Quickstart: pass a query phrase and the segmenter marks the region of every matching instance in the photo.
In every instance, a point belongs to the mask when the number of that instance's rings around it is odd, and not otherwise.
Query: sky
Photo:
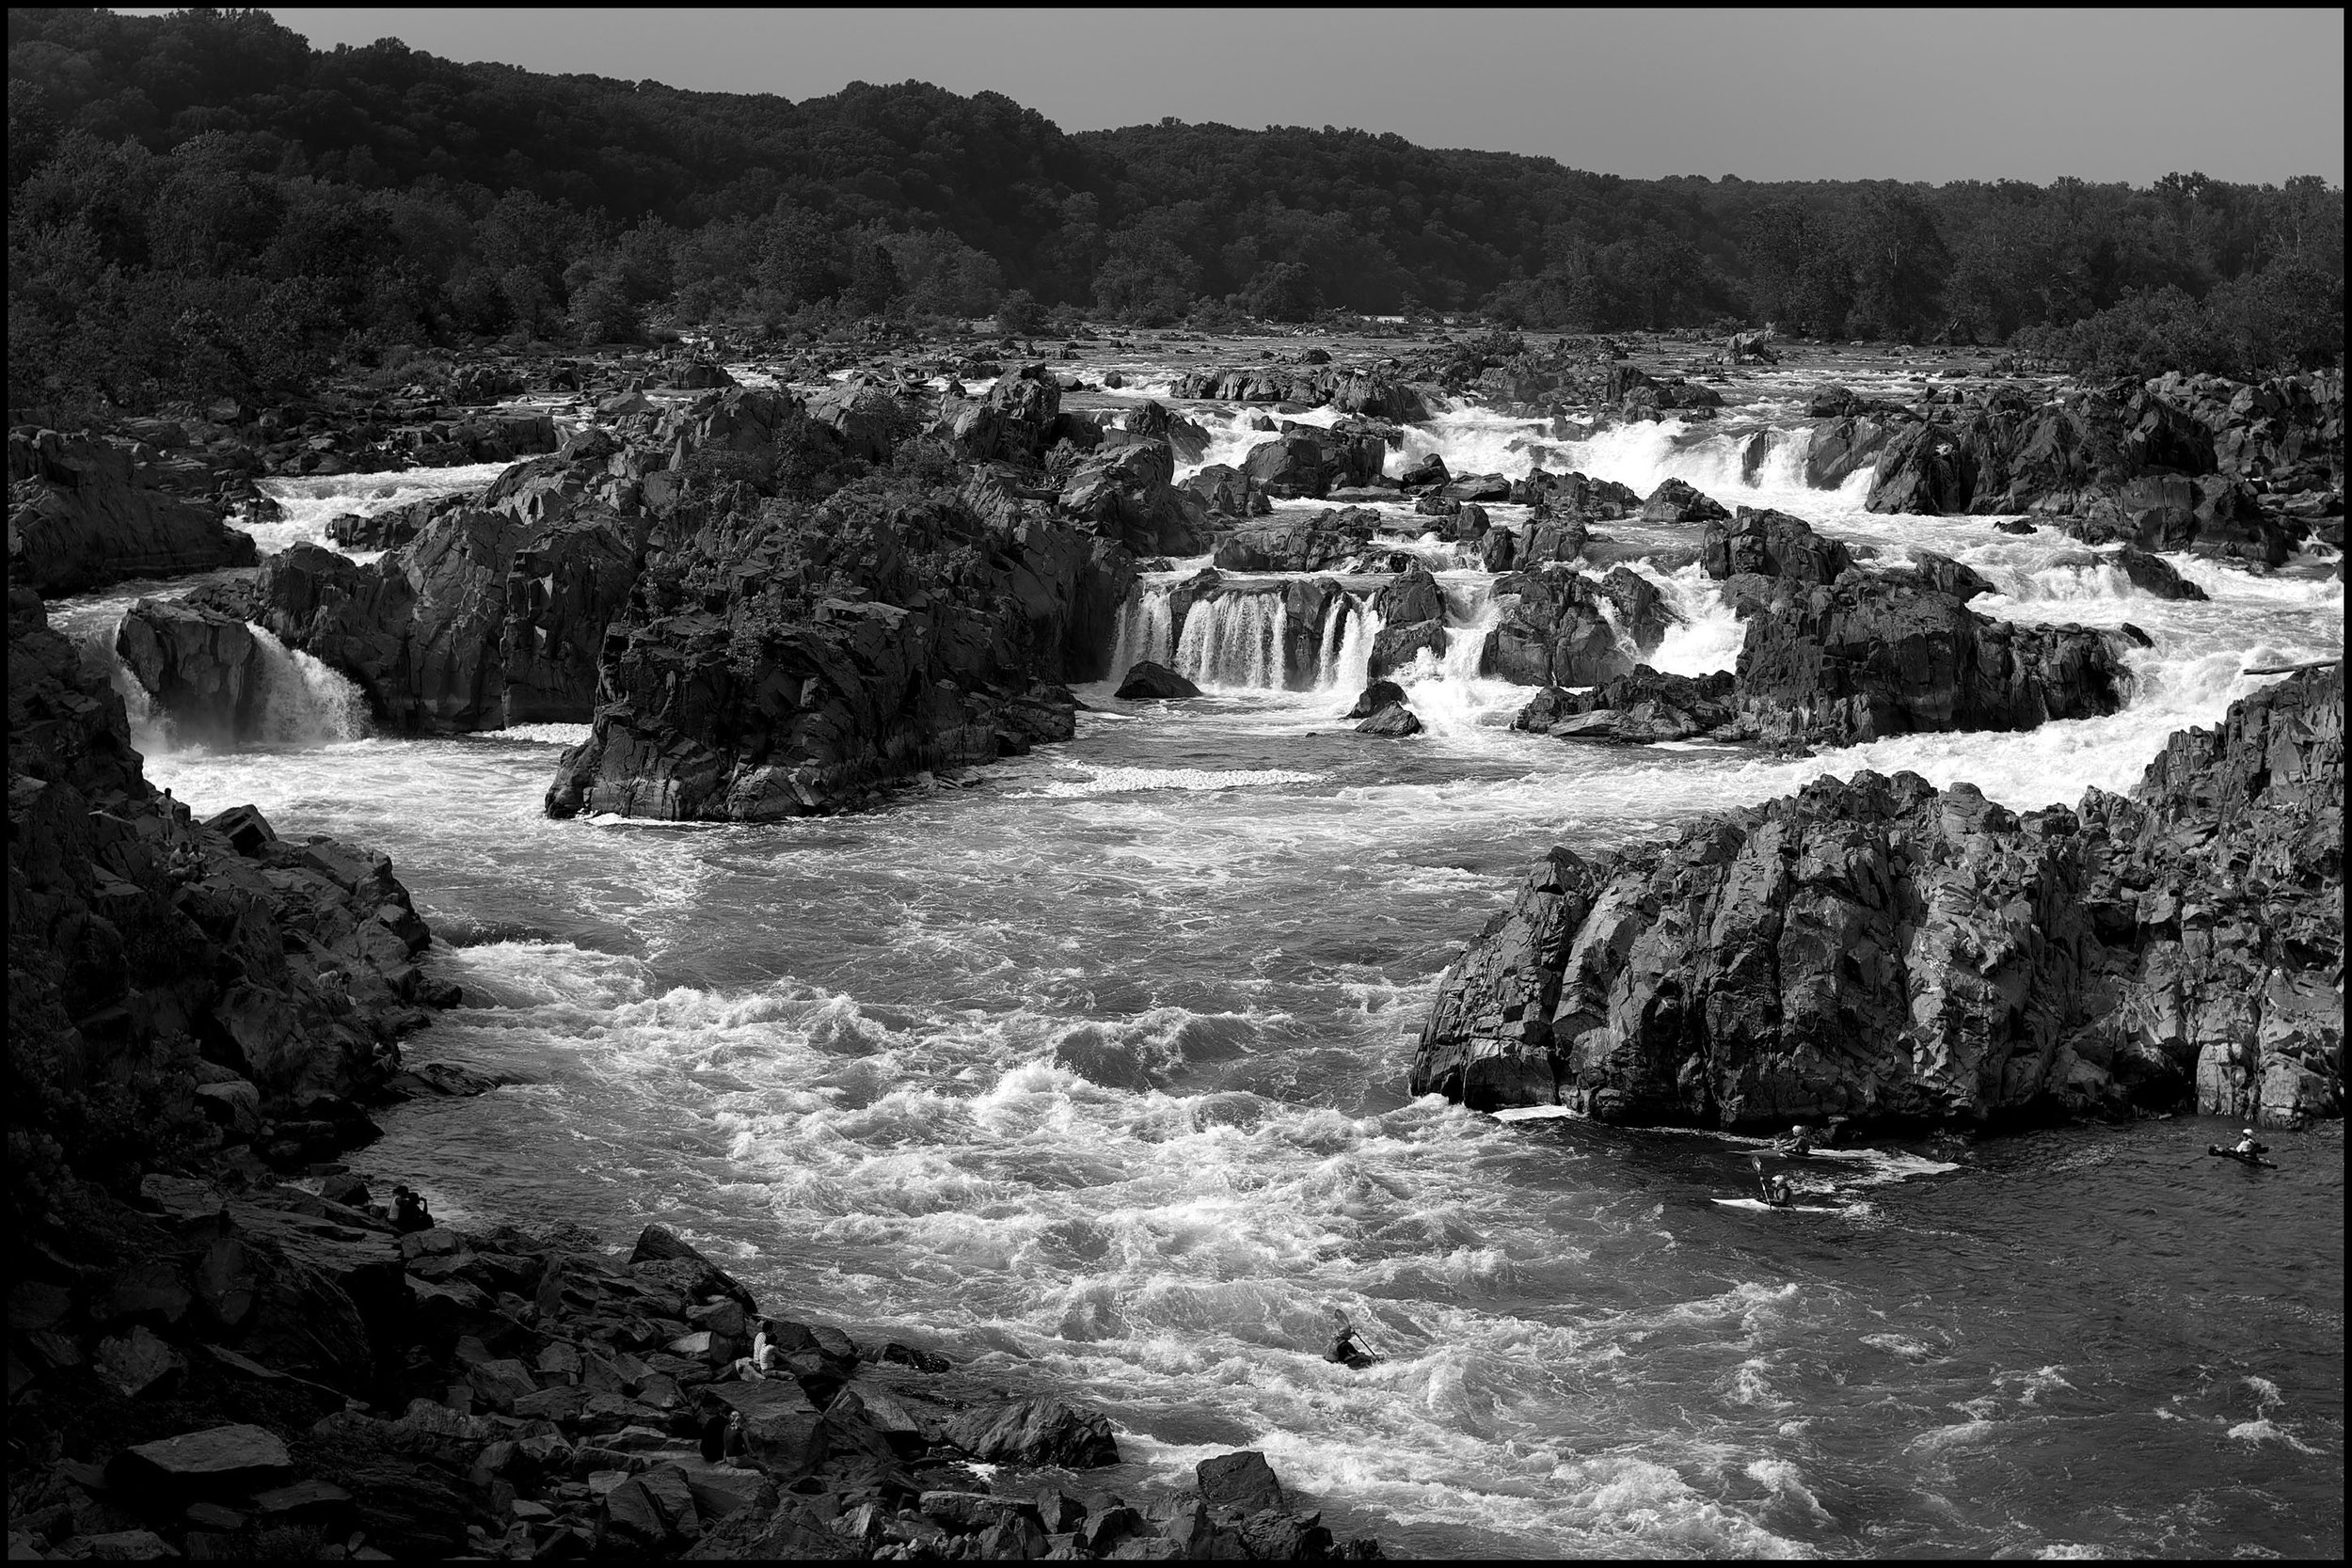
[[[2342,9],[1726,10],[1448,9],[1403,10],[1068,10],[268,9],[319,48],[392,37],[437,55],[717,90],[818,97],[851,82],[928,81],[958,92],[1000,91],[1073,132],[1161,119],[1359,127],[1422,144],[1544,154],[1576,167],[1640,179],[1682,174],[1765,179],[2082,179],[2146,183],[2173,169],[2261,183],[2312,172],[2340,185],[2344,174],[2344,17]]]

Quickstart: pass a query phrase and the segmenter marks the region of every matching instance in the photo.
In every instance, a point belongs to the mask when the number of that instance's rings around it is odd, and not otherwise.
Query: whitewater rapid
[[[397,1108],[359,1164],[421,1184],[452,1223],[573,1220],[619,1239],[660,1218],[723,1258],[771,1307],[939,1348],[1007,1387],[1082,1388],[1112,1414],[1128,1463],[1104,1484],[1171,1487],[1206,1453],[1253,1446],[1343,1534],[1379,1534],[1393,1555],[2083,1555],[2341,1547],[2341,1145],[2312,1138],[2261,1194],[2173,1157],[2202,1132],[2164,1125],[2029,1137],[1805,1175],[1826,1214],[1752,1216],[1712,1203],[1742,1180],[1746,1145],[1550,1119],[1509,1123],[1403,1094],[1405,1068],[1437,976],[1546,847],[1629,846],[1831,772],[1907,768],[2026,808],[2132,784],[2167,735],[2264,684],[2243,669],[2341,651],[2340,589],[2316,560],[2268,577],[2173,557],[2211,603],[2158,602],[2058,534],[2003,535],[1989,518],[1875,517],[1854,493],[1803,490],[1799,430],[1777,385],[1740,417],[1779,434],[1749,483],[1744,434],[1672,421],[1581,436],[1463,407],[1407,436],[1461,472],[1524,472],[1528,453],[1646,492],[1673,474],[1731,504],[1777,505],[1851,543],[1954,555],[1996,583],[1989,613],[2142,627],[2126,711],[2014,736],[1923,736],[1792,759],[1708,745],[1644,749],[1572,745],[1507,729],[1530,691],[1476,673],[1495,611],[1491,582],[1401,506],[1382,510],[1444,588],[1450,647],[1399,673],[1426,732],[1373,742],[1343,723],[1377,628],[1367,594],[1349,591],[1313,629],[1276,626],[1278,594],[1241,594],[1176,633],[1166,591],[1203,562],[1148,577],[1119,627],[1119,657],[1175,663],[1206,689],[1184,704],[1132,704],[1089,686],[1076,740],[992,767],[981,788],[914,797],[882,814],[752,828],[545,818],[539,800],[571,725],[426,741],[350,731],[228,753],[155,744],[149,772],[205,813],[250,800],[285,832],[324,832],[388,851],[437,934],[433,964],[469,997],[407,1047],[512,1080],[488,1097]],[[1736,658],[1740,624],[1696,569],[1643,566],[1676,618],[1652,663],[1695,674]],[[1391,1359],[1360,1376],[1320,1361],[1331,1312],[1346,1311]],[[327,512],[390,476],[345,476],[309,498]],[[1212,430],[1210,460],[1246,447],[1207,410],[1185,410]]]

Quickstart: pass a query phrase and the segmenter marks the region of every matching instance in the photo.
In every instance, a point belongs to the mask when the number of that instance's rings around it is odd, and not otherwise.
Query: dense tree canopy
[[[2343,194],[2313,177],[2259,188],[2175,174],[2148,189],[2083,183],[1763,183],[1698,178],[1633,182],[1513,154],[1428,149],[1356,130],[1163,123],[1073,135],[1000,95],[862,84],[803,103],[441,60],[391,40],[320,52],[261,11],[190,11],[146,19],[80,9],[9,12],[9,325],[12,406],[85,397],[127,405],[191,392],[298,382],[332,357],[492,334],[603,341],[704,321],[797,326],[865,312],[963,317],[1060,308],[1141,323],[1479,309],[1509,324],[1594,330],[1771,320],[1800,333],[2026,341],[2083,364],[2122,369],[2157,359],[2247,371],[2342,356]]]

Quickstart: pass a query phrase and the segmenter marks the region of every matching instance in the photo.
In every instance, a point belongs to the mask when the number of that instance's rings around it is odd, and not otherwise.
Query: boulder
[[[1395,682],[1376,678],[1365,688],[1344,717],[1351,720],[1368,719],[1382,709],[1392,705],[1401,706],[1406,703],[1406,693]]]
[[[1248,1516],[1267,1510],[1283,1510],[1287,1505],[1279,1483],[1263,1453],[1256,1450],[1243,1450],[1204,1459],[1196,1465],[1196,1479],[1200,1498],[1213,1510],[1232,1510]]]
[[[1200,696],[1200,689],[1177,672],[1150,660],[1140,660],[1130,667],[1115,695],[1120,700],[1179,700]]]
[[[1153,439],[1104,450],[1082,461],[1060,493],[1059,504],[1063,514],[1092,525],[1098,532],[1124,543],[1138,552],[1185,556],[1202,553],[1210,545],[1207,504],[1192,491],[1171,485],[1175,458],[1166,441]]]
[[[1246,572],[1317,572],[1343,565],[1374,534],[1371,519],[1358,521],[1347,513],[1324,513],[1311,519],[1284,519],[1238,531],[1218,541],[1212,559],[1219,569]]]
[[[1381,737],[1399,738],[1422,733],[1423,726],[1416,715],[1403,703],[1393,703],[1383,706],[1356,725],[1356,733]]]
[[[1846,546],[1819,534],[1802,519],[1772,510],[1740,507],[1729,520],[1708,523],[1702,547],[1702,569],[1708,577],[1722,581],[1740,573],[1788,578],[1804,583],[1823,584],[1834,582],[1853,562]]]
[[[1057,1399],[1043,1398],[979,1406],[959,1416],[949,1426],[946,1440],[975,1459],[993,1463],[1084,1469],[1120,1463],[1117,1446],[1107,1418]]]
[[[1639,515],[1642,521],[1653,523],[1703,523],[1728,519],[1733,514],[1683,480],[1669,478],[1661,483],[1643,503]]]
[[[2201,601],[2209,597],[2200,586],[2183,578],[2163,557],[2125,545],[2111,560],[2137,588],[2159,599]]]

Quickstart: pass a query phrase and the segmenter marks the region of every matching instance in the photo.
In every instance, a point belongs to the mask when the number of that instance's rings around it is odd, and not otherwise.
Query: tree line
[[[861,84],[803,103],[443,60],[389,40],[321,52],[262,11],[188,11],[144,19],[87,10],[12,9],[8,16],[10,405],[114,405],[299,385],[339,361],[371,363],[409,347],[503,339],[603,343],[704,323],[794,334],[875,314],[916,322],[992,316],[1031,331],[1070,314],[1216,330],[1343,311],[1381,315],[1479,312],[1505,325],[1587,331],[1774,325],[1802,335],[2010,343],[2090,370],[2209,369],[2240,373],[2341,361],[2344,192],[2313,176],[2259,187],[2175,173],[2153,184],[1814,182],[1622,179],[1521,155],[1432,149],[1356,130],[1162,123],[1072,135],[999,94]]]

